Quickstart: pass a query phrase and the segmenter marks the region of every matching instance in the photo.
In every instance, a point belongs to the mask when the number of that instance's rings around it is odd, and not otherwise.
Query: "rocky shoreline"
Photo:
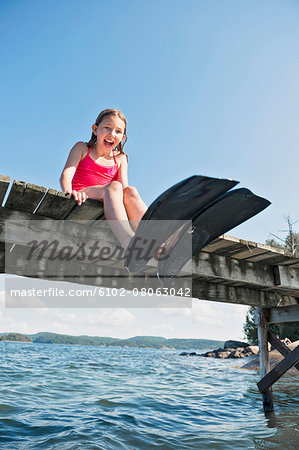
[[[230,340],[225,342],[224,348],[220,348],[216,350],[209,351],[201,354],[194,352],[189,353],[185,352],[180,353],[180,356],[196,356],[226,359],[240,358],[244,358],[252,356],[249,361],[242,366],[240,366],[241,369],[254,370],[259,370],[259,347],[257,346],[250,345],[244,342]],[[269,343],[269,359],[270,369],[271,369],[284,358],[277,350],[272,349]],[[291,351],[299,345],[299,340],[292,343],[286,339],[285,342]],[[291,375],[298,374],[298,370],[294,367],[293,367],[286,372]]]
[[[180,353],[180,356],[197,356],[217,358],[225,359],[228,358],[243,358],[258,354],[259,352],[259,346],[250,345],[244,342],[231,340],[227,340],[224,345],[224,348],[220,348],[200,354],[198,354],[195,352],[187,353],[189,352],[184,352]]]

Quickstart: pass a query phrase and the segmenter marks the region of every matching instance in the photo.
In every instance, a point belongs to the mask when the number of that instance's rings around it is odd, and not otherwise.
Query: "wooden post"
[[[260,365],[260,373],[262,379],[269,371],[269,362],[268,339],[267,314],[267,310],[264,308],[257,308],[255,312],[255,323],[257,324],[258,336],[259,351]],[[274,410],[273,404],[273,400],[272,389],[270,388],[262,393],[263,399],[263,405],[265,414]]]
[[[298,346],[292,351],[281,361],[268,373],[263,377],[257,385],[258,385],[260,392],[265,392],[288,370],[294,365],[299,362],[299,346]]]
[[[270,344],[284,356],[286,356],[290,354],[291,352],[291,350],[282,342],[270,331],[268,331],[268,340]],[[299,371],[299,363],[298,363],[293,366]]]

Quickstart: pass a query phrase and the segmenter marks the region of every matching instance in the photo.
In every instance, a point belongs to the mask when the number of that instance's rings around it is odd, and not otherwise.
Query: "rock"
[[[210,352],[206,352],[206,353],[201,355],[201,356],[208,357],[215,357],[215,352],[211,351]]]
[[[241,352],[237,350],[234,351],[227,357],[232,358],[237,358],[244,357],[244,354]]]
[[[183,352],[178,355],[180,356],[200,356],[196,354],[198,353],[194,352],[189,353],[187,352]]]
[[[219,358],[224,359],[228,358],[228,357],[231,353],[232,352],[224,351],[220,351],[216,353],[216,357]]]
[[[269,352],[269,357],[270,369],[271,369],[284,358],[283,357],[277,350],[273,350]],[[255,355],[249,362],[242,366],[241,367],[242,369],[255,370],[259,370],[259,355]],[[298,370],[294,367],[293,367],[287,371],[288,374],[293,375],[298,375]],[[292,350],[295,348],[299,345],[299,340],[298,340],[287,346]]]
[[[253,355],[254,354],[250,351],[245,351],[244,353],[244,357],[249,357]]]
[[[215,353],[226,351],[222,348],[218,348],[218,349],[212,351],[217,352]]]
[[[229,340],[227,341],[226,341],[224,345],[224,349],[233,348],[233,349],[237,349],[239,347],[246,348],[248,345],[248,343],[243,342],[239,341]]]
[[[259,346],[250,345],[246,347],[245,351],[247,352],[251,352],[253,354],[258,354],[259,352]]]

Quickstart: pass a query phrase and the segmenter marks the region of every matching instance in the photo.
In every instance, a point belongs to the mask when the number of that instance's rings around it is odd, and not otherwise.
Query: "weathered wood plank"
[[[293,289],[296,285],[298,288],[299,284],[299,271],[290,267],[286,266],[282,266],[276,265],[278,266],[274,266],[275,284],[277,286],[279,286],[284,288],[288,288]]]
[[[1,207],[4,198],[6,194],[8,187],[10,183],[10,177],[6,176],[0,175],[0,205]]]
[[[23,194],[26,186],[26,183],[22,181],[14,180],[7,199],[4,206],[9,208],[16,209],[20,209],[19,207],[22,203]]]
[[[210,279],[220,280],[248,285],[254,287],[275,288],[273,271],[272,267],[260,264],[254,264],[251,262],[244,260],[239,260],[219,255],[218,255],[201,252],[193,257],[192,271],[193,277],[199,276],[203,276]],[[298,290],[299,295],[299,270],[296,274],[296,278],[293,272],[288,275],[288,268],[283,268],[285,276],[289,279],[293,276],[295,280],[292,284],[288,283],[278,285],[283,290],[293,291]],[[185,266],[187,272],[187,266]]]
[[[219,255],[241,260],[245,259],[246,260],[255,263],[259,263],[269,265],[275,265],[275,264],[292,266],[294,268],[299,268],[299,262],[286,253],[282,250],[266,245],[243,240],[226,235],[223,235],[201,250],[205,252]]]
[[[106,221],[94,221],[90,227],[86,227],[82,221],[74,222],[70,221],[61,221],[43,217],[36,214],[32,215],[17,211],[1,208],[0,213],[0,239],[26,246],[30,240],[36,239],[42,233],[42,239],[46,239],[50,242],[59,238],[59,245],[77,246],[82,241],[91,246],[93,241],[98,240],[100,245],[108,248],[111,254],[118,243],[111,231]],[[262,303],[265,307],[287,305],[297,303],[292,299],[299,296],[299,288],[291,290],[285,290],[275,286],[271,267],[255,265],[246,261],[240,261],[202,252],[199,256],[194,258],[195,265],[192,273],[192,265],[188,264],[191,270],[187,271],[188,265],[184,267],[184,273],[206,280],[211,284],[216,283],[227,284],[221,288],[223,289],[245,285],[249,287],[276,292],[277,296],[269,300],[270,297]],[[222,298],[217,301],[227,301],[235,303],[261,305],[260,295],[252,294],[249,301],[246,301],[246,290],[240,291],[228,295],[227,291],[223,292]],[[204,291],[200,298],[209,299],[204,295],[209,294],[209,298],[216,301],[219,295],[210,288],[208,292]],[[9,236],[4,234],[4,222],[9,223]],[[105,264],[119,263],[112,258]],[[147,268],[156,267],[151,261]],[[193,284],[196,288],[196,278]]]
[[[288,256],[271,252],[267,253],[253,256],[248,258],[248,260],[252,262],[256,262],[264,264],[274,264],[272,265],[278,264],[282,264],[289,261],[289,260]]]
[[[295,267],[299,265],[299,258],[295,258],[289,255],[288,258],[279,263],[279,265],[291,267]]]
[[[45,187],[35,185],[16,180],[14,180],[13,184],[7,199],[4,206],[6,208],[14,209],[30,213],[33,213],[39,203],[47,190]]]
[[[256,247],[254,248],[243,249],[242,251],[241,251],[234,254],[233,257],[240,260],[242,259],[251,260],[253,257],[267,254],[268,253],[264,251],[266,250]]]
[[[17,211],[1,208],[0,211],[0,241],[10,244],[14,243],[22,246],[27,247],[29,242],[36,240],[38,244],[46,240],[45,248],[53,242],[57,240],[57,251],[67,246],[73,249],[73,252],[77,251],[78,247],[84,245],[87,260],[91,246],[95,248],[94,252],[98,253],[98,248],[105,247],[109,249],[110,253],[113,253],[115,247],[120,245],[116,240],[108,224],[104,221],[93,221],[94,226],[87,226],[84,221],[61,221],[36,215],[32,215]],[[44,254],[49,255],[50,250]],[[8,227],[4,226],[9,223]]]
[[[262,393],[266,392],[273,384],[293,366],[299,362],[299,346],[298,346],[292,351],[279,363],[259,381],[257,384],[260,391]]]
[[[5,273],[5,244],[4,242],[0,242],[0,273]]]
[[[264,308],[257,308],[255,312],[255,322],[257,326],[258,336],[259,353],[260,365],[260,372],[262,377],[265,377],[269,371],[269,361],[268,338],[267,315],[267,310]],[[263,391],[263,407],[265,413],[273,411],[273,399],[272,390],[268,388]]]
[[[71,212],[71,211],[76,204],[76,202],[73,197],[69,194],[65,194],[53,189],[49,189],[47,193],[43,199],[35,213],[35,214],[48,217],[55,219],[62,219]]]
[[[262,291],[246,288],[241,288],[210,283],[204,280],[194,280],[192,297],[207,300],[250,305],[269,307],[281,305],[297,304],[297,299],[293,297],[287,296],[277,293]],[[96,263],[88,264],[78,263],[78,266],[73,266],[72,270],[78,268],[76,274],[82,274],[81,276],[73,277],[72,281],[76,283],[101,285],[106,286],[111,286],[110,280],[107,285],[105,280],[94,280],[83,274],[91,273],[90,270],[101,271],[103,267],[106,267],[107,271],[121,270],[124,276],[128,276],[127,272],[121,267],[109,267],[105,266],[99,261]],[[46,278],[49,274],[49,270],[53,275],[52,279],[59,280],[63,279],[72,268],[64,269],[66,265],[65,261],[52,262],[51,268],[45,256],[41,261],[36,262],[37,266],[32,266],[31,275],[34,271],[34,277]],[[16,246],[16,255],[14,260],[14,254],[11,255],[9,267],[7,267],[6,272],[18,275],[24,275],[24,268],[30,274],[28,262],[22,254]],[[123,287],[123,280],[117,279],[114,285],[116,287]],[[151,269],[155,277],[155,272],[154,268],[147,267],[147,272]],[[138,277],[130,275],[134,279]],[[140,274],[141,278],[145,275]]]
[[[268,331],[268,341],[271,345],[273,347],[278,351],[284,356],[287,356],[290,352],[291,354],[291,350],[282,342],[269,330]],[[299,364],[296,364],[294,367],[299,371]]]
[[[83,204],[79,206],[77,205],[74,207],[66,218],[68,220],[87,220],[104,219],[104,215],[103,202],[101,202],[91,199],[87,199],[87,201]]]
[[[192,288],[192,296],[199,299],[220,302],[241,304],[253,306],[259,306],[267,308],[280,306],[286,306],[294,304],[297,304],[297,299],[291,296],[287,296],[279,292],[266,291],[257,289],[252,289],[248,287],[238,287],[227,285],[213,283],[203,280],[193,279]]]
[[[203,251],[207,251],[207,252],[219,255],[231,256],[230,255],[243,249],[243,245],[239,243],[231,243],[229,244],[225,242],[221,246],[220,242],[219,245],[215,246],[207,246],[203,248]]]
[[[277,323],[290,322],[294,322],[298,321],[299,323],[299,303],[294,305],[285,307],[272,308],[269,310],[268,323]]]

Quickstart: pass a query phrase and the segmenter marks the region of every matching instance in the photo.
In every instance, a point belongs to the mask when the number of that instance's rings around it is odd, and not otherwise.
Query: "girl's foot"
[[[160,256],[165,252],[166,243],[163,243],[156,251],[153,256],[156,261],[159,261]]]

